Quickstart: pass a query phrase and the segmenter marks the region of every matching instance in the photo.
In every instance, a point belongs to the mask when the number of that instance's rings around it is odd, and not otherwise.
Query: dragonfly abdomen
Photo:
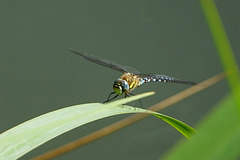
[[[176,78],[170,76],[162,75],[149,75],[147,76],[145,75],[141,77],[142,80],[141,81],[142,83],[153,82],[157,82],[172,83],[178,83],[191,85],[195,85],[197,83],[183,80],[180,80]]]
[[[149,77],[142,78],[145,83],[150,82],[163,82],[168,83],[174,80],[172,77],[161,75],[151,75],[153,76]]]

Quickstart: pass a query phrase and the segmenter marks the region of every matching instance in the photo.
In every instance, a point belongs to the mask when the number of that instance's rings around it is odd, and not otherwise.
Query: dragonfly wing
[[[85,58],[85,59],[100,65],[113,69],[119,71],[123,73],[135,73],[133,74],[139,73],[135,68],[128,66],[126,66],[119,64],[118,63],[111,60],[106,59],[104,58],[89,54],[79,51],[68,48],[66,48],[70,51]]]
[[[139,78],[141,78],[142,83],[149,82],[157,82],[172,83],[177,83],[189,85],[195,85],[198,83],[194,82],[188,81],[178,79],[178,78],[173,77],[165,75],[151,74],[137,74]]]

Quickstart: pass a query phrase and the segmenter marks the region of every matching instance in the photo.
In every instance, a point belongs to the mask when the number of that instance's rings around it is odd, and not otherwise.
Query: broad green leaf
[[[13,128],[8,130],[0,135],[0,159],[16,159],[20,157],[38,146],[57,136],[77,127],[96,120],[110,116],[128,113],[143,113],[152,114],[162,119],[174,127],[178,130],[184,135],[189,138],[189,137],[195,130],[183,123],[177,120],[165,115],[155,112],[139,108],[123,105],[121,105],[153,94],[153,92],[150,92],[115,101],[106,104],[96,103],[92,103],[72,106],[53,111],[30,120],[23,123]]]
[[[168,152],[162,159],[167,160],[180,160],[184,159],[189,160],[187,159],[202,160],[234,160],[240,158],[240,120],[239,113],[234,100],[233,96],[228,96],[218,105],[215,108],[203,121],[198,128],[198,134],[197,134],[191,138],[191,141],[187,141],[183,140]]]

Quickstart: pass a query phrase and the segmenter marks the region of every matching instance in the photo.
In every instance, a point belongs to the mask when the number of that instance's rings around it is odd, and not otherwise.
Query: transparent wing
[[[157,82],[172,83],[177,83],[189,85],[194,85],[198,84],[195,82],[188,81],[177,79],[177,78],[165,75],[151,74],[137,74],[140,79],[141,77],[142,83],[149,82]]]
[[[85,59],[98,64],[115,70],[119,71],[123,73],[135,73],[133,74],[141,73],[134,68],[129,66],[126,66],[119,64],[118,63],[111,60],[110,60],[103,58],[93,55],[82,52],[68,48],[66,48],[70,51],[85,58]]]

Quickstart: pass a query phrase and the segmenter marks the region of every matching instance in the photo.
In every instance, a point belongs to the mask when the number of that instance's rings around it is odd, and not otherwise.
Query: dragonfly
[[[131,91],[145,83],[154,82],[172,83],[176,83],[188,85],[195,85],[198,83],[190,81],[182,80],[181,80],[177,78],[166,75],[158,74],[141,74],[139,71],[132,67],[123,65],[120,64],[111,60],[107,59],[97,56],[85,53],[80,51],[67,48],[67,50],[71,51],[71,52],[81,56],[87,60],[92,62],[112,69],[124,73],[121,77],[114,81],[113,86],[113,88],[114,92],[110,93],[106,101],[102,102],[104,103],[108,102],[112,100],[121,95],[125,95],[125,97],[130,97],[128,96],[134,95]],[[112,97],[113,98],[109,98],[114,94],[116,95]]]

